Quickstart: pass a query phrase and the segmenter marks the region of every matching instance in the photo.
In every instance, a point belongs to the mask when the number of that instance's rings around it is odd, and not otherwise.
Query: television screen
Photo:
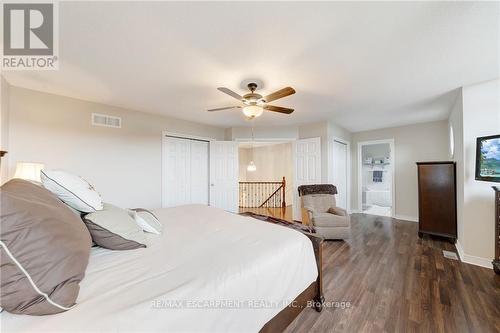
[[[500,182],[500,135],[493,135],[495,136],[482,137],[478,138],[477,141],[476,178],[475,176],[476,180],[491,181],[496,182]]]

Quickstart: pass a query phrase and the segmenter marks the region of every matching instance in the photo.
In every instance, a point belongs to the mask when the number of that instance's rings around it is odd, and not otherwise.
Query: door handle
[[[212,183],[211,182],[210,186],[213,187],[216,185]]]

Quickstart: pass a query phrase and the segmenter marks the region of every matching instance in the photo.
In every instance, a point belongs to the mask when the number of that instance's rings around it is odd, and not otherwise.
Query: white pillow
[[[103,203],[100,194],[96,192],[92,185],[80,177],[60,170],[41,170],[41,177],[42,185],[57,196],[61,200],[69,206],[78,211],[88,213],[97,211],[103,209]]]
[[[130,210],[130,214],[133,218],[139,227],[141,227],[143,231],[159,235],[162,231],[162,225],[158,219],[151,211],[140,208]]]

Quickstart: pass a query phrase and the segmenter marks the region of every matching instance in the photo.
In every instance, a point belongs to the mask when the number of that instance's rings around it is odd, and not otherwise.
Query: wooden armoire
[[[444,162],[417,162],[418,174],[418,191],[419,213],[419,238],[425,233],[445,237],[455,244],[457,237],[457,216],[456,209],[457,205],[456,198],[456,166],[455,162],[449,161]]]

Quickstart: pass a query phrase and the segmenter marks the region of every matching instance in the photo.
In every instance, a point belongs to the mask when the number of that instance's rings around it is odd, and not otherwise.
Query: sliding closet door
[[[171,207],[189,203],[190,199],[190,190],[191,186],[190,181],[190,141],[182,139],[167,137],[165,140],[165,162],[164,169],[165,177],[164,206]]]
[[[163,168],[164,182],[163,187],[163,198],[162,202],[164,207],[170,207],[189,204],[208,204],[208,142],[171,137],[165,137],[163,144],[164,163]]]
[[[203,204],[207,205],[209,202],[209,188],[208,157],[208,153],[209,147],[208,142],[192,141],[190,146],[191,150],[191,163],[190,168],[191,178],[191,199],[190,203],[197,204]]]

